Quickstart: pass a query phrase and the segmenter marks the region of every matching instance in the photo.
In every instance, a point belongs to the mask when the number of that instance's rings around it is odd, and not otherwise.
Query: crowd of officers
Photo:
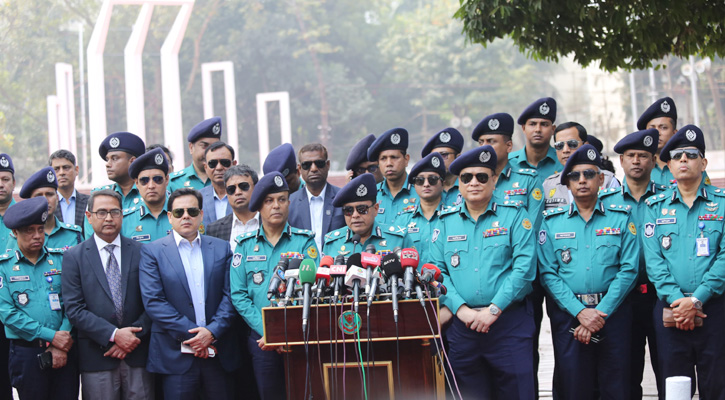
[[[345,256],[372,243],[378,252],[410,247],[441,269],[448,292],[441,299],[441,322],[453,374],[464,398],[530,399],[537,397],[538,343],[544,302],[550,317],[555,361],[553,396],[558,399],[639,399],[647,345],[662,399],[667,376],[690,376],[702,399],[725,399],[724,291],[725,287],[725,191],[709,184],[704,133],[695,124],[678,127],[675,101],[666,96],[652,104],[638,120],[639,131],[627,134],[612,148],[619,156],[624,179],[618,181],[599,141],[577,122],[556,123],[557,106],[554,98],[538,98],[515,119],[507,113],[489,114],[471,133],[478,147],[464,152],[464,138],[455,128],[442,129],[425,144],[419,161],[409,169],[408,132],[400,127],[363,138],[351,149],[347,160],[348,182],[342,189],[328,183],[329,155],[321,144],[306,144],[297,151],[288,143],[273,149],[264,162],[262,178],[248,165],[238,164],[234,149],[222,141],[222,122],[217,116],[197,124],[187,136],[191,165],[173,173],[171,154],[163,145],[148,146],[130,132],[109,134],[98,149],[113,184],[92,190],[90,197],[74,189],[78,169],[74,155],[64,149],[52,153],[48,166],[33,174],[19,191],[21,202],[14,202],[15,172],[10,155],[0,154],[0,243],[7,251],[0,255],[0,319],[4,325],[0,374],[1,398],[11,398],[11,384],[22,399],[78,398],[80,381],[84,398],[250,398],[277,399],[286,397],[282,349],[265,345],[261,309],[270,304],[266,289],[280,256],[319,259],[322,255]],[[527,139],[523,150],[511,151],[516,124]]]

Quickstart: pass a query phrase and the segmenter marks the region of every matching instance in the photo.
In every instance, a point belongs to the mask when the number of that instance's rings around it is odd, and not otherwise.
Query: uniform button
[[[474,272],[478,272],[478,268],[476,268],[475,267]]]
[[[473,248],[476,250],[478,250],[478,247]]]
[[[477,290],[476,293],[477,294],[481,293]]]
[[[586,248],[590,248],[590,245],[586,245]]]

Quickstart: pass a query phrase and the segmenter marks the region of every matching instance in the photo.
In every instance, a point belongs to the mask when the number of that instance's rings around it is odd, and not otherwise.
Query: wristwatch
[[[691,299],[695,309],[700,310],[702,310],[703,305],[701,301],[695,297],[691,295],[690,299]]]
[[[495,304],[491,304],[489,307],[489,311],[491,315],[496,316],[500,315],[501,311],[501,309],[497,306]]]

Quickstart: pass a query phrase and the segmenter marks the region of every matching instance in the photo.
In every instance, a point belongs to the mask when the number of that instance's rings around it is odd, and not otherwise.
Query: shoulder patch
[[[336,230],[329,232],[328,233],[325,237],[325,243],[327,243],[341,238],[345,238],[346,234],[345,229],[346,231],[347,227],[343,227]]]

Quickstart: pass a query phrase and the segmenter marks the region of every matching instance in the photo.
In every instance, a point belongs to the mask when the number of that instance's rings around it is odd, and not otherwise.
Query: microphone
[[[355,253],[356,247],[360,242],[361,240],[361,235],[357,234],[354,234],[351,238],[350,240],[352,241],[353,245],[352,253]]]
[[[404,272],[399,258],[394,252],[385,256],[382,261],[382,268],[385,275],[391,283],[392,287],[391,292],[392,296],[394,319],[397,324],[398,320],[398,297],[397,288],[399,276]]]
[[[414,249],[410,248],[406,248],[401,251],[400,262],[405,271],[404,276],[404,294],[405,298],[410,298],[413,289],[414,279],[414,272],[417,268],[419,263],[419,256],[418,252]]]
[[[365,293],[370,295],[370,285],[372,278],[372,270],[376,267],[380,266],[381,259],[379,255],[375,254],[376,250],[374,245],[370,244],[366,246],[365,252],[361,253],[361,265],[366,271],[366,280]]]
[[[320,266],[317,270],[316,281],[317,279],[317,286],[316,297],[319,301],[323,288],[329,286],[331,277],[330,274],[330,267],[334,262],[332,256],[323,256],[320,262]]]
[[[289,259],[283,257],[278,263],[273,272],[269,285],[267,295],[269,301],[273,297],[278,295],[278,289],[280,285],[284,280],[284,274],[288,267],[289,263]]]
[[[289,260],[289,267],[285,272],[286,288],[286,292],[284,301],[285,305],[287,304],[294,294],[295,283],[299,276],[299,268],[301,264],[302,260],[298,258],[293,258]]]
[[[342,288],[345,275],[347,270],[347,266],[345,264],[345,256],[339,255],[335,257],[334,265],[330,265],[330,276],[334,279],[333,290],[334,297],[337,298]]]
[[[359,291],[360,285],[366,283],[366,273],[360,266],[361,257],[360,253],[355,253],[350,256],[347,262],[347,270],[345,278],[345,285],[353,287],[354,311],[357,313],[359,309]]]
[[[299,278],[303,288],[303,306],[302,327],[303,333],[306,332],[309,317],[311,298],[311,288],[315,281],[317,268],[314,261],[311,259],[306,259],[302,261],[299,270]]]
[[[424,284],[429,284],[433,281],[437,281],[439,278],[442,280],[441,272],[439,268],[432,264],[426,263],[421,267],[421,271],[418,277],[418,281]]]
[[[369,315],[373,300],[378,290],[378,284],[382,276],[380,267],[376,267],[373,271],[371,275],[370,291],[367,298],[367,307],[368,307],[367,311],[368,315]]]

